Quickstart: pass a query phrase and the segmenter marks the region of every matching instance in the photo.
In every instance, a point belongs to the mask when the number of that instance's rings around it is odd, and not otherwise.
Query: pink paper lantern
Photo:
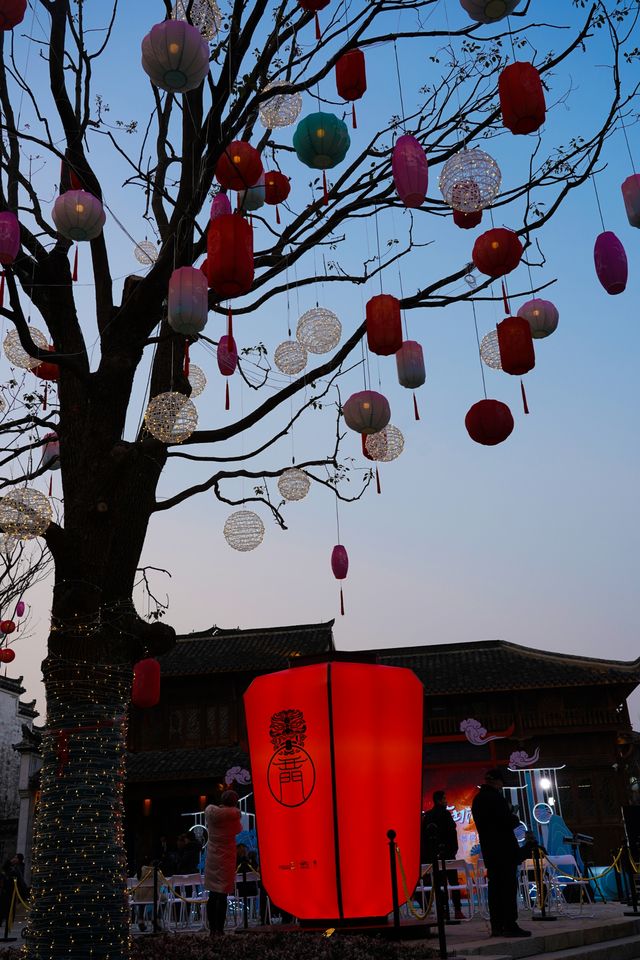
[[[210,220],[212,221],[222,215],[232,214],[232,207],[227,194],[220,192],[212,200],[210,211]]]
[[[640,228],[640,174],[633,174],[626,179],[621,186],[622,194],[629,223],[633,227]]]
[[[380,432],[389,423],[391,414],[388,400],[381,394],[375,391],[365,390],[356,393],[349,397],[343,407],[343,413],[346,424],[349,428],[362,435],[367,435]]]
[[[20,600],[16,605],[15,616],[20,618],[24,615],[26,607],[24,601]]]
[[[197,336],[205,327],[208,317],[208,285],[206,277],[200,269],[188,266],[175,269],[170,277],[168,299],[168,323],[175,332],[191,337]]]
[[[409,389],[415,389],[423,385],[426,379],[426,374],[423,351],[419,342],[406,340],[396,354],[396,361],[399,384]]]
[[[625,291],[628,275],[628,265],[625,251],[621,242],[613,232],[605,231],[597,237],[594,248],[594,258],[596,273],[601,284],[609,295],[616,295]]]
[[[331,556],[331,567],[334,577],[339,580],[344,580],[347,576],[349,564],[349,560],[346,548],[342,544],[334,545]]]
[[[226,377],[232,376],[236,369],[238,361],[238,357],[237,346],[233,337],[229,338],[229,336],[225,335],[220,338],[217,349],[217,361],[220,373]]]
[[[166,91],[184,93],[197,88],[209,72],[209,46],[197,28],[180,19],[169,19],[153,26],[142,42],[142,66],[154,85]]]
[[[0,264],[7,266],[12,264],[20,249],[20,226],[17,218],[15,214],[9,211],[0,212]]]
[[[394,182],[397,192],[404,205],[411,208],[420,207],[424,201],[428,185],[428,162],[424,149],[416,138],[410,135],[403,135],[396,142],[392,155],[392,170]]]
[[[527,320],[531,330],[532,338],[541,339],[550,335],[556,330],[559,320],[559,313],[556,307],[552,302],[538,298],[533,298],[521,306],[518,311],[518,316]]]
[[[98,198],[84,190],[70,190],[57,197],[52,210],[52,216],[57,232],[67,239],[75,241],[90,241],[96,239],[102,231],[106,218],[102,203]]]

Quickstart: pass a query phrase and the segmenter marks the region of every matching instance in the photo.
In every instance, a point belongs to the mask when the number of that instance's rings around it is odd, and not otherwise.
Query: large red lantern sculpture
[[[596,273],[601,284],[609,295],[616,295],[621,293],[625,290],[628,276],[628,265],[625,251],[621,242],[613,232],[605,231],[597,237],[594,249],[594,258]]]
[[[273,901],[302,920],[342,921],[386,917],[393,908],[387,830],[395,829],[408,887],[412,891],[419,871],[423,720],[423,686],[411,670],[370,664],[335,662],[299,667],[255,679],[244,696],[260,854],[262,880]],[[398,869],[398,890],[403,890]]]
[[[630,225],[637,228],[640,227],[640,174],[633,174],[624,181],[621,186],[627,217]]]
[[[160,699],[160,677],[161,671],[159,662],[154,658],[147,658],[137,662],[134,666],[134,672],[131,699],[134,706],[141,708],[150,708],[157,705]]]
[[[425,199],[428,186],[428,162],[426,154],[422,146],[414,136],[404,135],[397,140],[392,153],[392,173],[397,193],[405,206],[415,208],[421,206]]]
[[[544,122],[546,114],[546,107],[543,88],[538,70],[530,62],[516,62],[505,67],[501,73],[498,81],[500,102],[504,126],[516,135],[524,135],[537,131]]]
[[[253,231],[248,222],[238,214],[227,214],[218,217],[209,223],[207,243],[207,265],[209,286],[222,298],[236,297],[247,293],[251,288],[254,277],[253,244]]]
[[[502,370],[510,375],[522,376],[535,367],[535,355],[531,330],[528,321],[521,316],[507,318],[497,325],[498,343]]]
[[[216,177],[223,188],[239,191],[247,189],[257,183],[263,171],[262,160],[257,150],[246,141],[234,141],[225,148],[216,165],[215,172]]]
[[[342,99],[352,102],[361,98],[364,94],[367,88],[365,57],[362,50],[355,48],[348,51],[339,58],[335,65],[336,75],[336,86],[338,94]],[[353,128],[357,127],[355,104],[352,108]]]
[[[484,399],[473,405],[469,410],[465,418],[465,425],[471,439],[482,445],[496,445],[507,439],[513,430],[514,422],[510,409],[507,405],[499,401],[491,399]]]
[[[20,24],[24,17],[27,6],[27,0],[1,0],[0,5],[0,30],[9,30]]]
[[[475,242],[472,254],[473,263],[479,271],[494,278],[508,274],[518,266],[523,252],[523,247],[518,237],[514,231],[504,228],[494,228],[480,235]]]
[[[373,353],[384,356],[388,356],[396,353],[402,345],[402,326],[400,304],[399,300],[391,295],[381,294],[371,298],[366,305],[366,327],[368,347]]]

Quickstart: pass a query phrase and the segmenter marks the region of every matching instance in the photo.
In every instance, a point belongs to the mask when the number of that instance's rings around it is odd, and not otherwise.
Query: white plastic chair
[[[474,895],[476,888],[476,882],[471,865],[465,859],[445,860],[445,867],[447,871],[455,871],[458,875],[458,883],[454,885],[448,884],[448,888],[450,899],[452,891],[459,891],[462,898],[466,899],[468,915],[467,919],[471,920],[475,913],[475,900]],[[461,885],[459,881],[461,872],[464,876],[464,881]]]
[[[260,877],[255,871],[247,871],[245,876],[241,873],[237,873],[235,877],[235,885],[233,911],[235,926],[241,926],[244,922],[244,899],[240,892],[245,879],[247,883],[255,883],[256,887],[256,894],[247,897],[247,906],[248,922],[258,923],[260,918],[259,906],[260,888]]]

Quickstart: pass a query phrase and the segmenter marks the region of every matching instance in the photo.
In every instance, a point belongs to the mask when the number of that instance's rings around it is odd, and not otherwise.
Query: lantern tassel
[[[43,401],[42,408],[43,412],[46,411],[47,407],[48,389],[48,385],[45,381],[45,385],[43,397]]]
[[[343,592],[342,587],[340,587],[340,610],[341,616],[345,616],[345,610]]]
[[[528,406],[526,393],[523,381],[521,380],[521,391],[523,403],[524,414],[527,415],[530,413]]]
[[[323,169],[323,202],[325,205],[328,204],[328,188],[326,176],[326,172]]]
[[[352,127],[353,129],[357,129],[357,120],[356,113],[355,102],[352,102]]]
[[[228,342],[227,347],[229,350],[232,349],[233,334],[233,325],[232,310],[229,305],[228,312],[228,325],[227,330]]]
[[[229,382],[227,378],[226,382],[225,399],[225,409],[227,412],[230,408],[230,401]]]
[[[415,420],[418,421],[420,420],[420,416],[415,393],[414,393],[413,397],[414,413]]]
[[[280,225],[281,221],[279,213],[279,205],[276,205],[276,223]]]
[[[52,495],[52,476],[50,476],[49,487],[49,497],[53,496]]]
[[[382,494],[381,493],[381,486],[379,473],[377,464],[376,467],[375,473],[376,477],[376,490],[378,495]]]
[[[187,379],[189,377],[190,369],[190,349],[189,340],[186,339],[184,346],[184,375]]]
[[[5,279],[5,273],[3,270],[0,276],[0,307],[4,306],[4,301]]]
[[[72,276],[72,281],[75,282],[78,280],[78,246],[76,245],[75,249],[73,269]]]
[[[315,13],[315,36],[317,41],[321,40],[321,35],[319,19],[317,11]]]
[[[503,300],[505,311],[507,316],[510,316],[510,308],[507,296],[506,288],[504,280],[501,281],[502,289]]]

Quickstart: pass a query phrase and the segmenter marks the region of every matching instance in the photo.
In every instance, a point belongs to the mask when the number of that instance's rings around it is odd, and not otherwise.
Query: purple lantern
[[[392,153],[392,168],[394,183],[398,194],[405,206],[412,208],[420,207],[424,201],[428,185],[428,162],[424,149],[416,138],[410,135],[403,135],[397,140]]]
[[[621,293],[625,290],[628,276],[628,265],[625,251],[621,242],[613,232],[605,231],[597,237],[594,248],[594,258],[596,273],[601,284],[609,295],[615,295]]]
[[[237,366],[238,358],[237,346],[233,337],[229,338],[226,334],[220,338],[217,349],[217,360],[220,373],[226,377],[233,375]]]
[[[350,396],[343,406],[343,413],[346,424],[349,428],[363,435],[378,433],[386,427],[390,420],[391,415],[388,400],[381,394],[375,391],[365,390],[356,393]]]
[[[225,193],[219,192],[213,199],[210,210],[210,220],[212,221],[222,215],[232,214],[232,208],[228,197]]]
[[[640,228],[640,174],[634,174],[626,179],[621,186],[622,193],[629,224],[634,227]]]
[[[399,384],[409,389],[415,389],[423,385],[426,379],[426,375],[423,351],[419,342],[406,340],[396,354],[396,359]]]
[[[23,616],[25,612],[25,604],[21,599],[16,606],[15,612],[15,616],[19,618]]]
[[[142,66],[154,85],[168,92],[185,93],[198,87],[209,72],[209,46],[197,28],[180,19],[169,19],[155,25],[142,41]]]
[[[19,251],[20,245],[20,228],[18,220],[14,213],[8,211],[0,212],[0,264],[7,266],[12,264]]]
[[[348,571],[349,563],[348,555],[345,546],[338,544],[333,547],[331,558],[331,566],[334,577],[338,580],[342,580],[346,579]],[[341,615],[345,614],[342,586],[340,592]]]

